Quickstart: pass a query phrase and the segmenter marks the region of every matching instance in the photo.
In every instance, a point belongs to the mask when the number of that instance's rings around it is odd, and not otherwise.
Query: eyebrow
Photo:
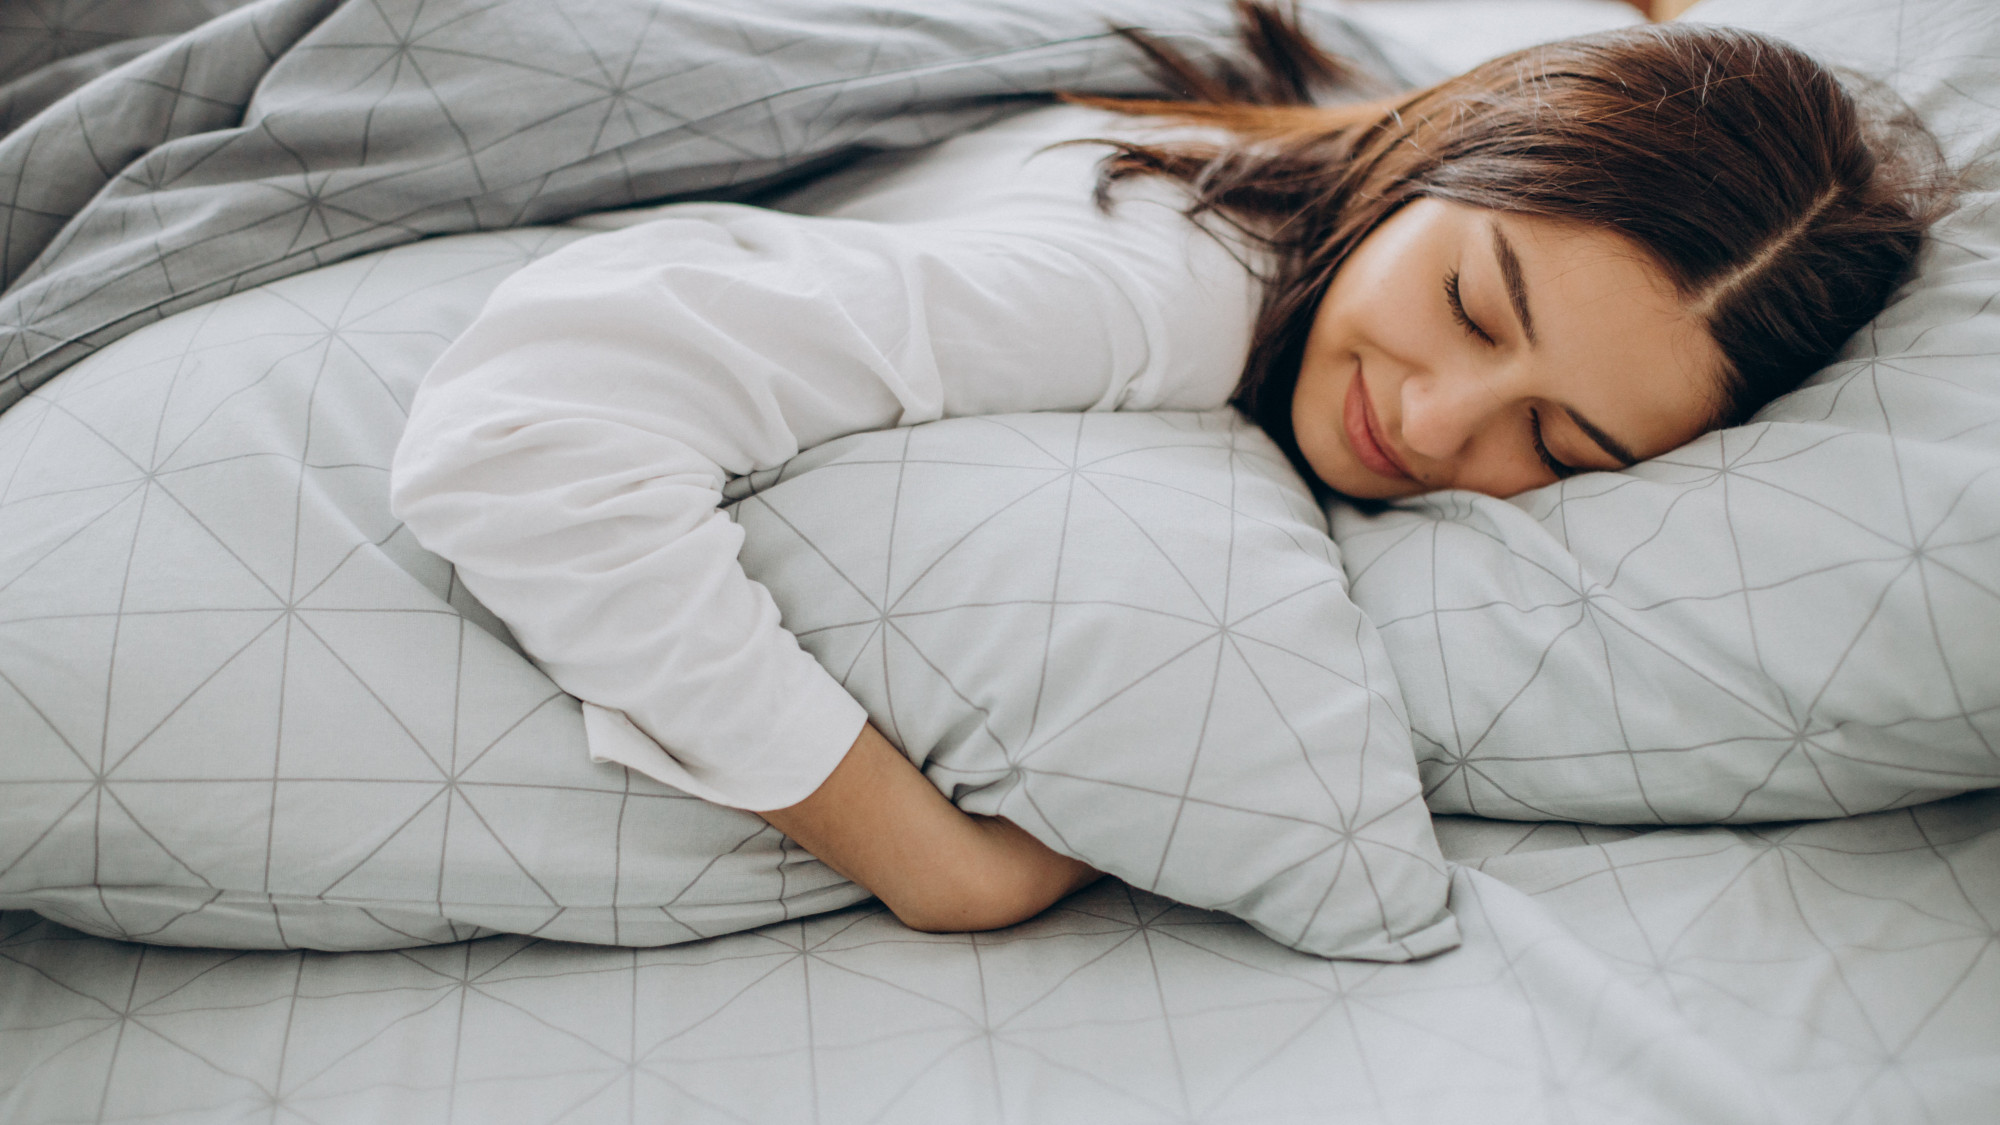
[[[1587,436],[1623,466],[1628,468],[1638,463],[1640,459],[1625,446],[1572,408],[1564,406],[1563,410],[1580,429]]]
[[[1538,342],[1528,304],[1524,274],[1519,258],[1496,222],[1490,225],[1494,249],[1512,307],[1530,344]],[[1563,410],[1585,435],[1624,467],[1635,465],[1640,459],[1627,447],[1574,409],[1564,405]]]
[[[1539,342],[1527,301],[1526,286],[1520,260],[1497,223],[1491,223],[1490,227],[1494,249],[1512,307],[1530,344]]]

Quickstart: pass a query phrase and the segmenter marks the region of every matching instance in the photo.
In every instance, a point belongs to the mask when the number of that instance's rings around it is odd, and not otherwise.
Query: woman
[[[1215,81],[1140,35],[1133,38],[1191,90],[1191,101],[1090,104],[1204,128],[1200,135],[1118,136],[1100,174],[1071,147],[955,219],[904,224],[808,219],[716,204],[671,208],[660,222],[580,242],[514,275],[425,379],[394,469],[392,504],[422,543],[447,558],[560,685],[584,700],[593,756],[623,762],[704,798],[754,810],[921,930],[986,929],[1026,919],[1096,875],[1003,820],[968,817],[949,804],[782,629],[769,597],[734,562],[741,532],[715,510],[722,483],[843,433],[960,414],[1036,409],[1187,408],[1236,403],[1326,490],[1369,501],[1452,487],[1506,496],[1586,470],[1622,468],[1742,419],[1825,363],[1901,282],[1946,191],[1913,126],[1865,115],[1825,70],[1795,50],[1745,33],[1695,27],[1652,27],[1534,48],[1407,97],[1325,109],[1309,103],[1344,74],[1272,8],[1238,3],[1258,71]]]

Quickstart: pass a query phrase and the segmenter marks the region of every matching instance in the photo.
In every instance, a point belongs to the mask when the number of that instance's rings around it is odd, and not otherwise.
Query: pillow
[[[387,512],[387,471],[417,379],[504,275],[577,236],[574,231],[529,230],[438,239],[299,275],[149,325],[66,371],[0,417],[0,773],[0,900],[99,935],[179,945],[356,949],[451,941],[495,931],[638,945],[687,940],[859,901],[865,896],[754,818],[588,762],[579,709],[514,649],[504,627],[464,594],[447,563],[422,551]]]
[[[508,632],[388,515],[387,470],[416,381],[504,275],[578,232],[527,230],[436,239],[298,275],[165,319],[79,363],[0,417],[0,772],[0,909],[29,908],[93,934],[172,944],[356,949],[443,942],[495,931],[632,946],[688,940],[850,904],[866,896],[749,814],[708,804],[587,757],[579,709],[513,647]],[[1317,953],[1400,960],[1441,950],[1457,938],[1394,684],[1375,635],[1351,604],[1320,514],[1267,440],[1224,416],[1049,416],[962,421],[844,439],[740,488],[747,560],[809,642],[966,808],[1011,816],[1055,846],[1183,901],[1234,911],[1283,941]]]
[[[1337,557],[1308,491],[1266,435],[1228,410],[1204,414],[1045,414],[956,419],[833,441],[792,460],[772,487],[755,477],[738,481],[745,570],[769,587],[800,642],[864,704],[875,723],[965,810],[1009,818],[1057,850],[1182,903],[1230,911],[1286,945],[1323,954],[1399,961],[1456,945],[1456,928],[1444,911],[1445,871],[1422,803],[1397,690],[1373,629],[1347,599]]]
[[[1459,74],[1491,58],[1532,45],[1645,22],[1641,6],[1623,0],[1473,0],[1372,0],[1343,6],[1343,13],[1356,27],[1408,45],[1430,65],[1402,65],[1421,85]]]
[[[1507,818],[1654,823],[1831,817],[1905,805],[2000,782],[2000,412],[2000,198],[1989,162],[1960,210],[1938,229],[1917,277],[1831,367],[1740,426],[1622,473],[1591,473],[1505,502],[1463,493],[1440,494],[1372,515],[1340,507],[1330,513],[1357,602],[1380,629],[1405,695],[1433,810]],[[1941,136],[1955,165],[1991,157],[2000,143],[2000,10],[1982,0],[1708,0],[1688,16],[1778,34],[1836,62],[1889,78]]]

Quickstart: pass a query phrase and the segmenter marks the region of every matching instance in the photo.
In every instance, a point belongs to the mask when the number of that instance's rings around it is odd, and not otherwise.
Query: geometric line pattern
[[[749,814],[705,803],[587,756],[578,707],[512,648],[508,634],[387,511],[388,468],[418,379],[502,276],[580,235],[570,228],[529,228],[427,241],[286,278],[170,318],[89,357],[0,417],[0,726],[10,737],[1,771],[0,900],[96,933],[165,944],[358,949],[445,942],[493,931],[632,945],[684,941],[850,904],[862,894]],[[1381,646],[1350,602],[1319,512],[1265,436],[1230,414],[975,418],[843,439],[739,488],[745,565],[776,594],[788,622],[969,809],[1005,813],[1052,842],[1170,898],[1241,913],[1285,942],[1322,953],[1406,960],[1451,944],[1446,885]]]
[[[1828,823],[1655,831],[1441,819],[1464,947],[1413,965],[1330,963],[1288,951],[1236,922],[1106,882],[1029,924],[991,935],[913,935],[870,906],[664,949],[600,949],[513,935],[383,954],[237,953],[107,943],[25,913],[0,913],[0,1116],[11,1121],[592,1121],[1205,1120],[1986,1121],[2000,1088],[2000,796],[1989,793]],[[1787,403],[1874,442],[1784,444],[1767,428],[1724,435],[1727,451],[1650,471],[1699,470],[1713,489],[1796,487],[1783,473],[1820,461],[1869,466],[1795,511],[1828,513],[1826,524],[1787,525],[1793,549],[1865,530],[1920,585],[1969,573],[1990,594],[1991,527],[1961,521],[1983,509],[1992,432],[1991,238],[1974,225],[1992,197],[1977,197],[1941,248],[1945,318],[1917,306],[1884,318],[1853,360]],[[1932,638],[1932,652],[1963,701],[1951,708],[1866,725],[1813,709],[1848,688],[1835,674],[1753,700],[1763,736],[1714,741],[1733,758],[1775,744],[1779,762],[1729,796],[1739,817],[1774,807],[1841,810],[1993,781],[1952,731],[1992,732],[1989,650]],[[1710,751],[1679,728],[1657,746],[1621,732],[1614,777],[1566,778],[1567,765],[1509,775],[1504,726],[1533,712],[1521,703],[1461,713],[1412,695],[1411,714],[1434,743],[1432,799],[1515,814],[1568,815],[1593,785],[1620,796],[1621,820],[1679,820],[1714,798],[1647,770]],[[1922,69],[1982,54],[1984,8],[1911,2],[1880,18],[1851,3],[1813,4],[1800,34],[1898,75],[1959,155],[1993,151],[1991,83]],[[1360,597],[1378,597],[1388,571],[1450,576],[1435,560],[1503,538],[1512,559],[1545,536],[1572,545],[1605,525],[1580,481],[1532,507],[1540,532],[1446,501],[1440,519],[1468,532],[1390,557],[1405,533],[1346,542]],[[1619,566],[1587,572],[1572,558],[1538,572],[1571,591],[1518,618],[1581,605],[1585,636],[1640,635],[1621,608],[1673,620],[1668,601],[1629,598],[1635,573],[1714,577],[1738,549],[1655,568],[1644,556],[1679,530],[1658,519],[1618,546]],[[7,416],[0,463],[0,520],[65,491],[151,497],[155,516],[174,502],[150,432],[90,435],[128,460],[124,476],[49,482],[23,470],[22,449],[73,420],[55,409]],[[0,713],[6,736],[48,738],[85,768],[72,777],[108,816],[109,707],[94,713],[96,743],[21,706],[18,685]],[[1636,721],[1649,698],[1684,698],[1659,672],[1600,642],[1597,666],[1617,670],[1618,722]],[[1685,600],[1747,604],[1783,584],[1819,613],[1854,603],[1792,575],[1742,577],[1734,588]],[[1854,763],[1880,774],[1888,759],[1917,774],[1848,790],[1832,779],[1804,799],[1785,773],[1801,760],[1827,778]],[[444,566],[426,570],[393,534],[378,544],[439,603],[477,618]],[[1436,605],[1380,619],[1407,688],[1412,625],[1444,630]],[[1935,630],[1994,635],[1976,597],[1933,604]],[[1844,655],[1873,641],[1849,623],[1844,645],[1808,630],[1798,645]],[[455,636],[505,651],[505,631],[489,620]],[[1741,617],[1780,645],[1789,626],[1773,626],[1769,603]],[[338,474],[343,461],[292,454],[293,472]],[[119,574],[115,589],[161,598],[163,584]],[[1572,692],[1556,734],[1593,722]],[[205,354],[191,345],[166,370],[193,373]],[[1717,674],[1684,650],[1662,667]],[[378,343],[349,323],[327,337]],[[1974,765],[1926,757],[1958,745]],[[1529,661],[1552,684],[1561,661]],[[611,801],[665,799],[640,787]],[[123,615],[71,613],[82,626]]]
[[[0,1117],[26,1123],[252,1119],[337,1125],[393,1120],[496,1123],[1037,1121],[1673,1122],[1985,1122],[2000,1087],[2000,795],[1987,794],[1871,817],[1784,827],[1651,832],[1462,821],[1440,823],[1458,868],[1452,901],[1466,944],[1433,960],[1397,965],[1328,961],[1284,949],[1237,923],[1106,881],[1023,926],[983,935],[917,935],[871,905],[688,945],[608,950],[508,936],[378,954],[250,953],[121,945],[83,936],[25,913],[0,914]]]
[[[1373,630],[1352,605],[1318,510],[1272,441],[1233,411],[1206,413],[1025,414],[955,419],[829,441],[774,472],[736,481],[734,517],[747,533],[739,558],[782,608],[786,626],[963,809],[1007,817],[1056,848],[1172,900],[1236,913],[1286,944],[1323,954],[1400,960],[1435,952],[1455,940],[1441,909],[1446,881],[1422,803],[1394,683]]]
[[[247,0],[16,0],[0,10],[0,136],[12,131],[44,108],[93,79],[225,11],[242,5]]]
[[[2000,7],[1963,0],[1710,0],[1694,16],[1780,34],[1829,58],[1891,81],[1939,136],[1955,164],[1976,169],[1960,209],[1937,227],[1915,278],[1829,368],[1752,420],[1624,472],[1587,474],[1506,502],[1459,492],[1433,495],[1374,516],[1338,507],[1331,518],[1359,605],[1380,628],[1405,694],[1432,809],[1501,817],[1627,823],[1738,822],[1851,815],[2000,783],[2000,418],[2000,177]]]
[[[1158,89],[1139,56],[1110,26],[1146,24],[1202,59],[1231,48],[1229,11],[1206,0],[1104,0],[995,7],[984,3],[887,0],[831,6],[812,0],[761,0],[753,6],[697,0],[599,0],[583,19],[563,0],[268,0],[228,12],[77,90],[0,141],[0,409],[70,363],[142,324],[232,291],[424,236],[553,222],[583,212],[678,196],[737,196],[860,150],[915,147],[994,119],[1057,90],[1139,93]],[[1366,63],[1380,56],[1339,17],[1324,19],[1326,39]]]
[[[582,233],[554,228],[433,240],[282,280],[167,320],[91,358],[0,417],[0,786],[0,901],[42,909],[92,932],[173,944],[364,949],[448,941],[495,930],[634,944],[685,940],[854,902],[861,893],[752,817],[588,761],[579,708],[515,651],[505,628],[465,594],[448,564],[420,549],[387,511],[388,467],[419,377],[502,277]]]

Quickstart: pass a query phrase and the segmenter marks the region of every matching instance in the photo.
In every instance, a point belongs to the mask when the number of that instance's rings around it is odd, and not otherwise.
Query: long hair
[[[1183,100],[1069,99],[1117,111],[1220,127],[1225,139],[1146,144],[1110,139],[1097,196],[1106,207],[1119,180],[1160,175],[1187,185],[1190,217],[1213,213],[1271,252],[1273,262],[1248,361],[1233,401],[1300,464],[1289,406],[1314,313],[1336,271],[1359,243],[1402,205],[1421,197],[1609,229],[1643,250],[1712,333],[1727,364],[1714,426],[1737,424],[1829,362],[1845,341],[1881,309],[1909,272],[1927,228],[1948,206],[1955,189],[1935,142],[1906,108],[1864,107],[1832,72],[1795,47],[1755,33],[1699,24],[1646,25],[1527,48],[1415,93],[1347,104],[1317,104],[1352,82],[1350,69],[1315,45],[1292,16],[1261,0],[1236,0],[1239,28],[1256,65],[1212,76],[1139,31],[1125,33],[1186,96]]]

